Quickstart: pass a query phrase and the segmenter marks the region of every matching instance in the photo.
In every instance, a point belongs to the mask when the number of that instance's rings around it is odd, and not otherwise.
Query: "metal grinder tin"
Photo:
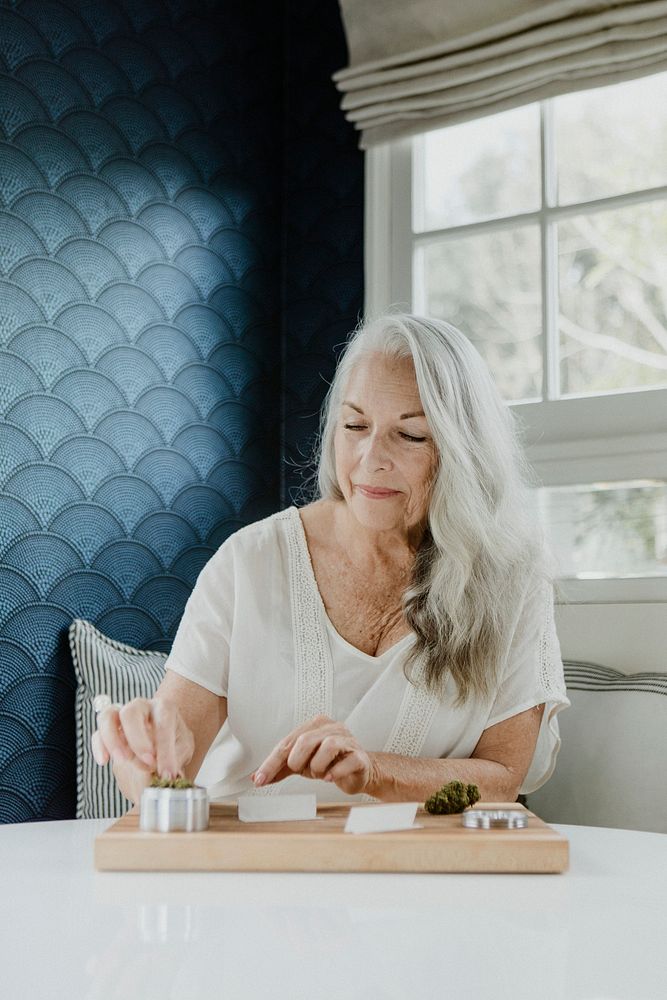
[[[209,823],[209,800],[207,790],[199,785],[184,789],[146,787],[143,791],[140,804],[140,830],[148,832],[172,832],[176,831],[193,832],[207,830]]]
[[[494,810],[472,809],[462,812],[462,825],[467,828],[484,829],[517,829],[527,827],[527,816],[522,810]]]

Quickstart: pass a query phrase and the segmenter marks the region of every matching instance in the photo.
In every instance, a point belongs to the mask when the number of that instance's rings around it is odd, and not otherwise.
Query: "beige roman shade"
[[[667,69],[667,0],[604,2],[597,0],[412,0],[339,0],[348,44],[349,65],[335,73],[332,79],[343,93],[342,106],[347,118],[361,131],[360,147],[364,149],[386,140],[472,119],[568,92],[615,83]]]

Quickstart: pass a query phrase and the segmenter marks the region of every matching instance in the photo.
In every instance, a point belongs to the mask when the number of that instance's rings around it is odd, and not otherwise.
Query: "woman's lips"
[[[398,495],[399,491],[376,488],[356,484],[356,489],[368,498],[377,499],[387,498],[393,496]]]

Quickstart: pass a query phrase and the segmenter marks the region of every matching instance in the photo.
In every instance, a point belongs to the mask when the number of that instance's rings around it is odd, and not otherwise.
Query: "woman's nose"
[[[363,457],[363,463],[370,469],[375,470],[390,469],[393,465],[389,451],[383,439],[374,435],[370,435],[367,440],[365,451]]]

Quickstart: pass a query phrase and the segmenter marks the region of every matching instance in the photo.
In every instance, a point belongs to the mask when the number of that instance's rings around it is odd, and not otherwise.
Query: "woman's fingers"
[[[269,783],[274,780],[280,780],[291,773],[287,765],[287,760],[296,740],[304,730],[319,721],[319,716],[310,723],[303,724],[295,729],[276,746],[251,776],[257,786]]]
[[[110,706],[97,715],[98,728],[91,740],[94,757],[99,764],[105,764],[109,758],[116,760],[137,758],[144,766],[157,770],[161,776],[175,777],[183,773],[183,768],[191,759],[194,752],[194,737],[183,721],[176,706],[154,699],[137,698],[120,707]]]
[[[333,762],[327,772],[326,777],[330,776],[332,780],[339,781],[346,777],[349,777],[363,771],[364,767],[362,758],[353,751],[350,751],[338,760]]]
[[[276,772],[266,779],[259,780],[259,775],[266,773],[261,769],[259,769],[251,775],[251,780],[253,780],[256,786],[281,781],[288,777],[292,776],[294,773],[288,766],[284,765]]]
[[[154,734],[154,741],[157,773],[165,777],[171,777],[177,775],[178,767],[176,760],[175,739],[176,718],[171,706],[166,706],[155,700],[152,704],[152,723]]]
[[[152,703],[149,699],[136,698],[122,706],[119,712],[119,719],[123,734],[132,753],[148,766],[155,766],[156,760],[156,746],[154,729],[152,717]]]
[[[326,737],[333,733],[341,733],[341,724],[326,717],[320,716],[294,731],[279,744],[268,756],[253,775],[256,785],[269,783],[275,780],[281,780],[293,773],[302,773],[308,768],[308,763]],[[265,776],[263,781],[257,780],[260,774]],[[352,737],[348,734],[348,739]]]
[[[311,778],[333,781],[347,794],[354,794],[365,789],[370,781],[372,769],[371,758],[346,726],[325,716],[318,716],[293,731],[279,743],[255,772],[251,776],[256,786],[278,781],[295,773]]]
[[[350,752],[332,766],[324,776],[324,780],[334,783],[347,794],[357,794],[365,789],[368,779],[368,772],[363,763],[356,753]]]
[[[184,774],[186,765],[191,761],[195,750],[195,742],[194,735],[185,723],[177,706],[161,700],[153,700],[153,723],[156,735],[157,755],[157,764],[159,773],[163,775],[180,776]]]
[[[337,735],[329,735],[324,738],[310,760],[309,765],[310,772],[314,778],[322,778],[333,763],[355,749],[350,746],[349,736]]]
[[[347,729],[339,723],[334,723],[322,727],[318,730],[304,734],[298,738],[287,758],[287,763],[292,770],[301,773],[307,768],[311,777],[318,777],[326,770],[333,760],[343,752],[347,752],[354,739]]]
[[[96,731],[92,734],[91,741],[93,756],[97,764],[101,766],[105,765],[109,759],[109,754],[102,741],[99,731]]]
[[[275,748],[252,775],[252,779],[257,786],[270,783],[275,780],[281,780],[292,773],[290,769],[287,765],[287,758],[291,749],[291,743],[288,747],[284,741]]]
[[[128,744],[120,722],[120,708],[110,705],[97,715],[98,747],[103,750],[114,760],[130,760],[134,755]]]

